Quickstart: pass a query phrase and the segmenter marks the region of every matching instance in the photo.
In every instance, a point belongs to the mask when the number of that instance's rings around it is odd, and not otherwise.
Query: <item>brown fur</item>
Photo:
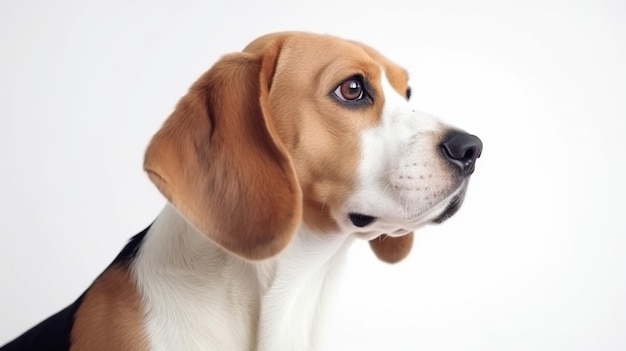
[[[140,299],[128,268],[121,266],[112,266],[103,273],[86,294],[83,302],[76,313],[71,338],[71,351],[100,351],[121,350],[136,351],[149,350],[143,323],[143,314]]]
[[[413,244],[414,236],[413,232],[400,237],[392,237],[384,235],[370,241],[370,246],[378,258],[387,263],[396,263],[402,260],[409,254]]]
[[[408,78],[405,71],[387,60],[374,50],[359,43],[341,40],[334,37],[300,33],[280,33],[262,37],[248,46],[245,51],[262,52],[266,44],[278,38],[284,42],[270,92],[270,103],[277,130],[290,154],[303,192],[304,208],[303,221],[309,226],[319,231],[331,232],[337,229],[337,224],[331,216],[331,211],[337,208],[352,192],[355,185],[357,168],[360,161],[360,137],[363,131],[380,123],[384,101],[381,83],[381,68],[395,76],[393,82],[399,90],[406,90]],[[331,92],[343,81],[359,73],[368,79],[376,94],[373,105],[361,108],[346,108],[330,97]]]
[[[279,47],[269,49],[261,55],[235,54],[224,57],[194,84],[161,129],[154,137],[147,150],[144,167],[160,190],[194,226],[223,248],[248,259],[263,259],[275,255],[289,244],[301,220],[301,194],[290,159],[281,142],[274,134],[267,105],[268,83],[272,76]]]
[[[275,255],[287,246],[301,221],[318,231],[331,232],[339,228],[331,215],[353,191],[360,158],[360,136],[365,129],[380,123],[384,101],[381,84],[382,72],[386,74],[394,88],[404,95],[407,88],[408,77],[405,71],[369,47],[329,36],[288,32],[264,36],[254,41],[240,53],[225,56],[194,84],[150,144],[146,153],[145,168],[159,189],[191,223],[220,246],[247,259],[263,259]],[[335,101],[330,95],[338,85],[357,73],[367,78],[375,95],[373,105],[349,108]]]

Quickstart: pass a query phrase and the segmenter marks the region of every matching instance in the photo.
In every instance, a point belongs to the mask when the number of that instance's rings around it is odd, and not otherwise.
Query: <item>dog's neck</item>
[[[133,266],[133,270],[144,304],[148,337],[154,349],[171,349],[276,350],[315,349],[320,319],[328,299],[328,291],[343,265],[343,258],[352,239],[348,234],[322,234],[313,232],[302,226],[290,246],[276,258],[259,262],[249,262],[228,253],[215,245],[188,223],[171,205],[167,205],[150,229]]]

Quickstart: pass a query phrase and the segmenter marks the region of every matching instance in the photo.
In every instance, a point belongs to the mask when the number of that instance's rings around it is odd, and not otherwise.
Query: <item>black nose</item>
[[[477,137],[461,131],[455,131],[448,134],[441,145],[441,147],[446,158],[460,168],[461,174],[465,175],[469,175],[473,173],[476,159],[481,156],[482,148],[482,141]]]

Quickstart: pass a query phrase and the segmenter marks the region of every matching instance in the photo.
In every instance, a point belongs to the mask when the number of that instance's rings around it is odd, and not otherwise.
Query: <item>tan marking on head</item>
[[[262,52],[268,43],[280,37],[283,42],[269,94],[269,103],[273,123],[293,162],[303,194],[304,207],[303,220],[309,226],[320,231],[332,231],[337,229],[337,223],[331,215],[332,211],[340,206],[353,191],[361,155],[361,136],[365,129],[380,124],[385,98],[382,91],[381,80],[384,72],[392,72],[393,82],[398,88],[406,90],[406,75],[403,70],[372,49],[359,43],[344,40],[331,36],[292,32],[273,34],[259,39],[248,46],[245,52]],[[332,93],[339,84],[354,76],[362,76],[368,85],[374,102],[370,105],[348,106],[333,98]],[[405,77],[397,78],[404,73]]]
[[[74,324],[71,335],[71,351],[99,351],[122,350],[135,351],[148,350],[149,346],[144,328],[143,312],[139,295],[128,268],[121,265],[117,265],[109,268],[98,278],[87,292],[81,305],[76,313]]]
[[[362,46],[365,51],[370,55],[380,61],[385,70],[385,74],[390,84],[401,96],[406,97],[406,92],[407,92],[409,76],[407,71],[393,62],[388,59],[374,49],[363,44],[357,43]]]

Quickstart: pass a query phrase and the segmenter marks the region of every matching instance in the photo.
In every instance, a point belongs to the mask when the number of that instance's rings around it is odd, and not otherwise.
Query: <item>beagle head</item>
[[[190,223],[221,247],[246,259],[256,260],[275,256],[288,245],[300,225],[305,225],[323,235],[349,233],[368,240],[377,256],[386,262],[395,262],[405,257],[411,249],[413,231],[424,224],[443,221],[454,213],[461,204],[468,180],[482,147],[478,138],[444,125],[431,116],[416,112],[409,106],[410,91],[407,72],[372,49],[362,44],[329,36],[295,32],[266,35],[249,44],[242,52],[225,56],[196,81],[152,140],[147,150],[144,167],[157,187]]]

